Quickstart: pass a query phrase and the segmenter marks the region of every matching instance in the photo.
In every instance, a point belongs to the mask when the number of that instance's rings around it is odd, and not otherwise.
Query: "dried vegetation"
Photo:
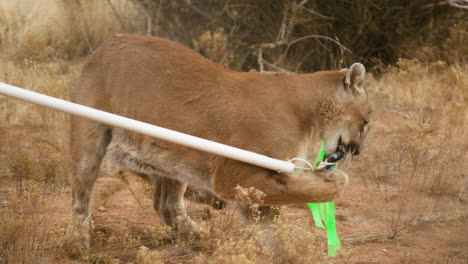
[[[434,1],[415,1],[405,10],[405,4],[392,6],[393,1],[369,1],[352,4],[347,1],[206,1],[198,6],[192,1],[148,1],[22,0],[18,1],[0,0],[0,81],[57,97],[67,99],[84,60],[104,39],[118,32],[147,33],[167,37],[191,46],[197,51],[223,65],[238,70],[306,71],[341,67],[353,61],[363,61],[376,75],[368,80],[369,93],[374,103],[373,126],[365,152],[349,164],[343,164],[343,168],[350,171],[352,181],[345,194],[338,202],[338,227],[344,245],[337,258],[326,258],[326,235],[315,227],[306,208],[282,207],[283,215],[266,230],[256,225],[244,226],[236,216],[233,204],[218,212],[190,201],[189,213],[210,231],[203,238],[187,237],[161,225],[152,210],[149,187],[132,175],[116,173],[107,167],[95,193],[96,218],[92,232],[92,251],[82,255],[75,248],[76,237],[70,229],[67,146],[68,138],[68,115],[0,96],[0,263],[340,263],[363,261],[417,263],[461,263],[468,258],[468,252],[455,246],[445,251],[423,250],[419,244],[446,242],[462,245],[468,241],[452,239],[457,230],[449,228],[467,222],[468,78],[466,39],[466,11]],[[428,224],[433,228],[444,225],[452,234],[436,229],[433,240],[418,240],[418,235],[408,239],[407,234],[416,234],[420,227]],[[396,255],[375,255],[376,247],[394,248]]]

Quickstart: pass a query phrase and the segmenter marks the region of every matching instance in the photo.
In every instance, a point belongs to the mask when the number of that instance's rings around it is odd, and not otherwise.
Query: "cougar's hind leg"
[[[185,198],[186,198],[199,203],[210,205],[213,209],[220,210],[225,208],[227,204],[227,202],[219,198],[215,195],[209,192],[196,189],[189,186],[186,191],[185,194]]]
[[[72,117],[71,150],[73,166],[73,176],[71,181],[72,187],[72,201],[73,219],[75,227],[77,227],[81,237],[81,246],[85,248],[89,247],[89,226],[91,214],[91,199],[93,186],[98,176],[101,163],[106,153],[107,147],[111,141],[112,137],[112,131],[110,127],[91,121],[76,117]]]
[[[175,228],[182,233],[197,233],[201,232],[201,228],[187,215],[184,197],[184,193],[188,185],[177,180],[176,180],[165,177],[153,176],[154,193],[153,198],[154,198],[153,203],[154,208],[164,223]]]

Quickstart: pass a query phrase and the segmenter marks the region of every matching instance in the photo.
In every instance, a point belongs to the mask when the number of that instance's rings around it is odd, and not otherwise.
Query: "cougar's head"
[[[336,83],[339,84],[332,96],[325,99],[322,108],[323,113],[332,112],[332,118],[328,118],[326,122],[323,123],[323,127],[321,133],[321,137],[325,142],[325,151],[329,154],[339,151],[355,155],[359,154],[361,145],[369,129],[369,125],[371,108],[364,85],[366,72],[365,67],[359,63],[355,63],[348,69],[341,70],[343,71],[342,81]]]

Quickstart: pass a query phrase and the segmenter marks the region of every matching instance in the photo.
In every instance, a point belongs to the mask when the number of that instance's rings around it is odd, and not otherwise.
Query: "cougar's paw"
[[[344,172],[340,170],[331,170],[321,169],[323,170],[319,170],[315,173],[321,178],[322,178],[325,183],[334,183],[337,191],[337,196],[343,192],[344,188],[345,185],[349,183],[349,179],[348,175]]]
[[[204,235],[205,231],[199,224],[194,221],[189,217],[183,217],[179,216],[176,218],[176,222],[174,226],[176,232],[182,235],[192,237],[190,236],[196,237],[200,237],[203,233]]]
[[[60,243],[65,254],[70,258],[74,259],[78,259],[88,254],[89,252],[90,246],[89,223],[84,223],[81,221],[75,221],[66,229],[66,234],[60,242]]]
[[[199,203],[201,203],[209,205],[215,209],[220,210],[225,208],[227,204],[227,202],[208,192],[201,191],[192,189],[188,189],[184,196],[195,201]]]

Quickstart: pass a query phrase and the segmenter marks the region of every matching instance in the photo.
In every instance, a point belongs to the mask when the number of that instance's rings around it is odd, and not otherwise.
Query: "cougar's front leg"
[[[109,127],[76,117],[72,117],[72,127],[71,150],[73,165],[73,175],[71,179],[72,193],[73,228],[79,236],[79,250],[89,248],[90,239],[89,234],[89,230],[91,219],[91,206],[92,190],[95,182],[98,177],[100,166],[105,155],[109,144],[112,138],[112,131]]]
[[[201,230],[197,223],[192,220],[187,214],[184,198],[184,194],[187,187],[187,184],[171,179],[164,177],[153,176],[152,179],[154,187],[153,202],[153,206],[163,222],[167,225],[171,226],[184,233],[199,233]]]
[[[196,189],[189,186],[186,191],[185,196],[185,198],[195,201],[199,203],[210,205],[213,209],[220,210],[225,208],[227,204],[227,202],[221,199],[220,199],[213,194],[209,192]]]
[[[223,159],[217,166],[214,177],[214,188],[216,193],[220,198],[230,200],[236,200],[244,203],[251,198],[241,197],[247,195],[254,195],[258,200],[258,193],[247,188],[253,187],[263,193],[261,200],[260,205],[277,205],[301,203],[314,202],[325,202],[334,200],[342,189],[347,181],[347,177],[345,173],[339,170],[321,170],[313,171],[314,177],[292,177],[285,174],[265,169],[244,163],[228,159]]]

